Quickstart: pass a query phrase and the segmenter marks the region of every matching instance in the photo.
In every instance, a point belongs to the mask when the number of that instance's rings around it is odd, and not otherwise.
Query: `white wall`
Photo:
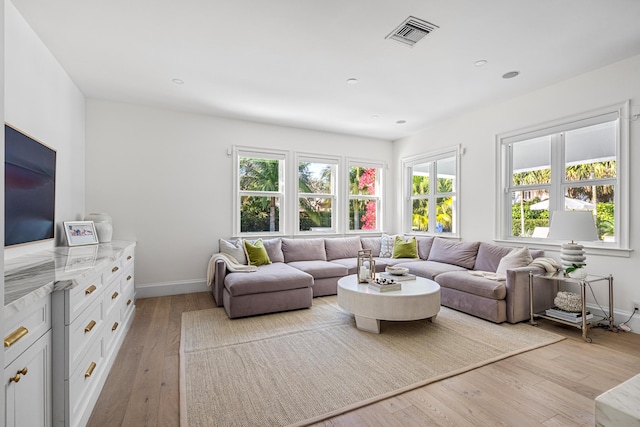
[[[85,124],[84,113],[84,96],[47,48],[37,36],[19,13],[11,2],[7,1],[5,13],[5,42],[4,46],[5,64],[5,92],[4,96],[5,120],[22,131],[57,150],[56,189],[56,221],[58,225],[56,232],[58,244],[66,244],[61,225],[62,221],[82,219],[84,215],[84,131]],[[5,250],[5,259],[54,246],[54,241],[20,246]]]
[[[396,142],[394,156],[397,164],[401,158],[460,143],[467,150],[461,161],[460,209],[461,215],[461,235],[464,240],[490,241],[496,237],[495,222],[497,200],[495,192],[496,184],[496,135],[611,105],[630,99],[632,105],[640,105],[640,55],[606,67],[568,80],[504,103],[444,121],[415,135]],[[614,274],[615,306],[620,315],[616,319],[617,323],[625,320],[632,311],[631,300],[640,301],[640,288],[636,271],[640,256],[636,250],[629,257],[599,256],[587,252],[588,270],[594,274]],[[635,197],[640,190],[640,174],[634,165],[640,164],[640,120],[630,121],[630,237],[630,248],[640,248],[640,231],[637,220],[640,209],[640,198]],[[605,286],[596,286],[595,290],[599,302],[604,306],[608,300]],[[546,252],[551,256],[559,258],[558,253]],[[395,179],[399,179],[398,170]],[[520,78],[527,78],[524,73]]]
[[[212,253],[218,251],[218,238],[229,238],[232,232],[232,158],[226,155],[233,145],[238,145],[346,156],[356,156],[388,163],[392,155],[392,142],[383,141],[192,114],[128,104],[88,99],[87,104],[86,180],[86,212],[108,212],[113,218],[114,238],[138,241],[136,252],[136,285],[139,289],[153,285],[166,284],[179,285],[185,290],[190,286],[204,283],[207,263]],[[385,224],[393,224],[393,218],[386,214]],[[387,194],[391,194],[391,181],[387,180]]]

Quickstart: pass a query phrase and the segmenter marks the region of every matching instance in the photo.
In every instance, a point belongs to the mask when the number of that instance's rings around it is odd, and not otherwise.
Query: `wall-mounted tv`
[[[53,239],[55,231],[55,189],[56,167],[56,151],[5,123],[5,247],[45,240]]]

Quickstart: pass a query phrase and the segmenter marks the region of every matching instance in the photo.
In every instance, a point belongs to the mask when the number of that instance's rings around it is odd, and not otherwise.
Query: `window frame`
[[[355,158],[347,158],[345,170],[343,176],[343,183],[341,186],[344,190],[346,203],[344,204],[345,208],[342,216],[344,225],[344,234],[358,235],[367,234],[379,234],[383,231],[384,201],[383,193],[384,185],[384,171],[386,167],[385,163]],[[349,225],[350,221],[350,205],[352,200],[372,200],[376,201],[376,228],[371,230],[365,230],[361,229],[355,230],[351,230]],[[352,167],[361,167],[371,169],[376,169],[376,180],[375,185],[376,191],[376,195],[352,195],[349,187],[350,181],[350,171]]]
[[[326,156],[308,153],[301,153],[295,152],[295,163],[292,167],[296,170],[293,174],[295,181],[295,199],[293,203],[295,207],[291,212],[295,212],[293,221],[294,235],[329,234],[337,234],[338,227],[341,208],[340,198],[338,193],[339,183],[340,157]],[[300,219],[299,215],[300,201],[300,197],[312,197],[330,199],[332,200],[331,215],[331,227],[327,230],[300,230]],[[331,165],[331,193],[304,193],[300,191],[299,178],[299,166],[300,162],[319,163]]]
[[[497,183],[496,241],[544,244],[551,246],[559,246],[562,242],[542,238],[511,236],[511,192],[516,186],[512,185],[513,169],[511,151],[512,144],[542,136],[551,136],[551,182],[547,184],[536,184],[528,187],[549,188],[549,213],[559,209],[564,209],[564,189],[584,185],[603,185],[615,182],[614,200],[615,242],[580,242],[586,247],[596,249],[629,251],[629,101],[627,101],[565,118],[502,134],[496,135],[497,174],[500,178]],[[565,154],[564,133],[570,131],[616,120],[617,124],[616,141],[616,178],[606,178],[578,181],[567,181],[565,173]],[[526,190],[526,185],[517,187]]]
[[[457,238],[461,236],[460,224],[461,200],[461,156],[463,151],[460,145],[456,145],[439,150],[408,157],[401,160],[403,199],[401,214],[402,221],[401,225],[404,233],[409,234],[422,235]],[[418,197],[429,201],[428,218],[436,218],[437,198],[455,196],[455,202],[452,208],[453,212],[452,232],[435,232],[435,221],[429,221],[428,231],[416,231],[412,229],[413,219],[413,202],[415,198],[413,194],[413,167],[430,162],[430,174],[429,195]],[[455,188],[453,192],[437,193],[437,165],[434,170],[437,161],[454,157],[455,163]]]
[[[233,185],[234,183],[233,224],[234,235],[247,237],[258,236],[281,236],[286,235],[288,221],[287,208],[287,189],[286,182],[287,168],[289,153],[283,150],[267,149],[247,147],[240,147],[236,146],[233,150],[234,166]],[[272,197],[275,193],[280,200],[279,231],[241,232],[241,200],[243,196]],[[255,191],[240,190],[240,159],[249,157],[270,160],[279,160],[278,187],[279,191],[275,192]]]

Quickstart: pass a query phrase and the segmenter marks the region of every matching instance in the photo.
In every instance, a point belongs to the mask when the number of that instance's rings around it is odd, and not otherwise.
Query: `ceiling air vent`
[[[432,31],[439,27],[426,21],[410,16],[385,38],[390,39],[402,43],[411,47]]]

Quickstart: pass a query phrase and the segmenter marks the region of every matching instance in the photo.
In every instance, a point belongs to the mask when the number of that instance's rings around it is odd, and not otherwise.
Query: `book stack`
[[[401,283],[392,280],[382,279],[377,279],[369,284],[368,287],[379,292],[383,292],[396,291],[401,290]]]
[[[410,274],[408,273],[400,275],[396,275],[385,272],[382,272],[377,274],[378,277],[388,279],[388,280],[401,281],[416,280],[416,275]]]
[[[546,315],[552,317],[566,321],[574,323],[582,323],[582,312],[571,312],[560,309],[556,307],[546,310]],[[594,316],[587,310],[586,315],[587,321],[591,320]]]

